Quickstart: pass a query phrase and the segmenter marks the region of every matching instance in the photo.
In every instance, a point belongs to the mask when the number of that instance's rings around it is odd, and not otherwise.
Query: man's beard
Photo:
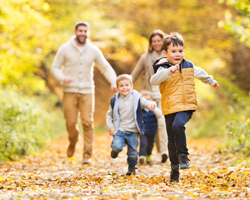
[[[85,39],[82,39],[78,36],[76,36],[77,42],[80,44],[84,44],[86,41],[86,37],[83,38]]]

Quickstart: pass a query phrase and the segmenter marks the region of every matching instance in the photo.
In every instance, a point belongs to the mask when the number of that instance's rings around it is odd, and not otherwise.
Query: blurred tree
[[[248,92],[250,91],[250,83],[248,77],[248,73],[250,70],[250,65],[249,61],[250,57],[250,0],[219,0],[219,3],[223,3],[228,6],[225,12],[224,19],[218,22],[218,26],[223,28],[229,32],[236,35],[239,39],[240,42],[236,41],[234,42],[234,46],[230,49],[231,55],[231,59],[228,59],[229,66],[231,70],[232,78],[236,83],[241,88]],[[239,43],[243,42],[244,44]]]
[[[219,24],[220,27],[224,27],[226,30],[239,36],[241,42],[245,42],[250,48],[250,0],[218,0],[220,4],[221,3],[226,3],[229,7],[225,12],[225,19],[220,21]],[[230,7],[235,9],[229,9]]]
[[[35,93],[43,92],[48,89],[52,92],[60,94],[61,90],[60,83],[54,80],[50,72],[50,67],[56,52],[60,46],[70,38],[74,31],[74,25],[77,21],[84,20],[89,21],[91,25],[91,33],[90,38],[102,51],[117,73],[130,73],[141,55],[146,49],[148,45],[148,35],[155,29],[161,29],[167,33],[174,32],[180,32],[184,37],[186,44],[186,57],[194,61],[196,65],[203,67],[210,73],[222,74],[240,81],[245,79],[236,72],[240,71],[245,72],[247,64],[246,62],[250,54],[248,49],[241,44],[236,43],[233,34],[217,27],[219,20],[223,19],[226,4],[219,4],[217,0],[192,0],[188,1],[176,0],[157,0],[153,1],[139,0],[129,0],[125,1],[119,0],[36,0],[0,0],[0,42],[1,46],[0,55],[0,84],[4,86],[13,86],[26,92]],[[107,111],[108,100],[113,94],[109,89],[109,85],[96,69],[95,74],[97,99],[96,97],[96,105],[103,113]],[[240,85],[249,87],[246,80]],[[99,120],[105,121],[102,113]],[[241,57],[242,51],[246,52]],[[238,69],[242,66],[242,70]]]
[[[18,88],[28,93],[30,92],[35,93],[42,90],[45,90],[45,85],[41,78],[35,74],[36,68],[50,49],[53,43],[55,35],[51,29],[51,23],[40,12],[47,12],[48,4],[42,0],[18,0],[20,1],[13,0],[5,1],[1,0],[0,15],[0,30],[1,34],[0,41],[1,46],[0,57],[0,83],[4,86],[8,85],[14,88]]]

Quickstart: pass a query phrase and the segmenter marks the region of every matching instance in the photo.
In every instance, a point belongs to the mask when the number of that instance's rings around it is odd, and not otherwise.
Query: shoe
[[[133,166],[129,166],[128,169],[128,173],[127,171],[126,175],[129,176],[137,174],[135,172],[135,167]]]
[[[179,169],[179,165],[171,165],[170,181],[170,182],[174,182],[178,183],[179,181],[179,174],[180,176]]]
[[[135,174],[137,173],[128,171],[126,174],[126,176],[136,175]]]
[[[167,161],[168,157],[166,153],[164,153],[163,152],[162,157],[161,163],[165,163]]]
[[[84,159],[83,162],[83,164],[90,164],[91,163],[91,159]]]
[[[178,156],[180,165],[180,169],[186,169],[190,168],[189,160],[190,162],[189,158],[188,160],[187,154],[181,154]]]
[[[75,145],[70,144],[68,147],[67,151],[67,155],[68,157],[72,157],[74,155],[75,149]]]
[[[113,150],[111,152],[111,157],[115,159],[115,157],[116,159],[119,153]]]
[[[139,164],[142,165],[146,162],[146,157],[144,156],[139,156]]]
[[[149,164],[153,161],[152,160],[150,156],[146,156],[146,160],[147,164]]]

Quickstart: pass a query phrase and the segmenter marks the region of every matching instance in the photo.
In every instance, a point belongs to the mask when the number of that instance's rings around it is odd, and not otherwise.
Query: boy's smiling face
[[[125,80],[120,80],[117,85],[118,85],[117,88],[118,91],[121,95],[126,96],[129,94],[130,94],[130,93],[133,88],[133,84],[129,81],[131,80],[123,79]]]
[[[168,62],[169,62],[175,65],[181,63],[184,57],[184,47],[180,45],[175,45],[174,47],[172,43],[168,46],[168,47],[167,51],[163,51],[164,54],[167,58],[168,56]]]

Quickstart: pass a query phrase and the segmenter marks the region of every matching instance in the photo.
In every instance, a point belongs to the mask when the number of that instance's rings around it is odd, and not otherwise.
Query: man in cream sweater
[[[95,88],[93,77],[94,67],[94,63],[96,63],[98,68],[105,77],[111,84],[111,88],[115,93],[116,89],[116,73],[104,57],[100,49],[91,43],[88,38],[90,26],[89,26],[88,22],[78,22],[75,27],[75,35],[67,42],[60,47],[53,62],[51,70],[54,76],[57,80],[62,82],[63,88],[63,99],[64,115],[66,122],[66,126],[69,137],[69,145],[67,151],[67,156],[71,158],[74,154],[79,132],[77,125],[78,115],[79,111],[84,132],[84,141],[83,164],[87,164],[91,163],[92,150],[94,135],[94,104],[95,100],[94,93],[94,86]]]

